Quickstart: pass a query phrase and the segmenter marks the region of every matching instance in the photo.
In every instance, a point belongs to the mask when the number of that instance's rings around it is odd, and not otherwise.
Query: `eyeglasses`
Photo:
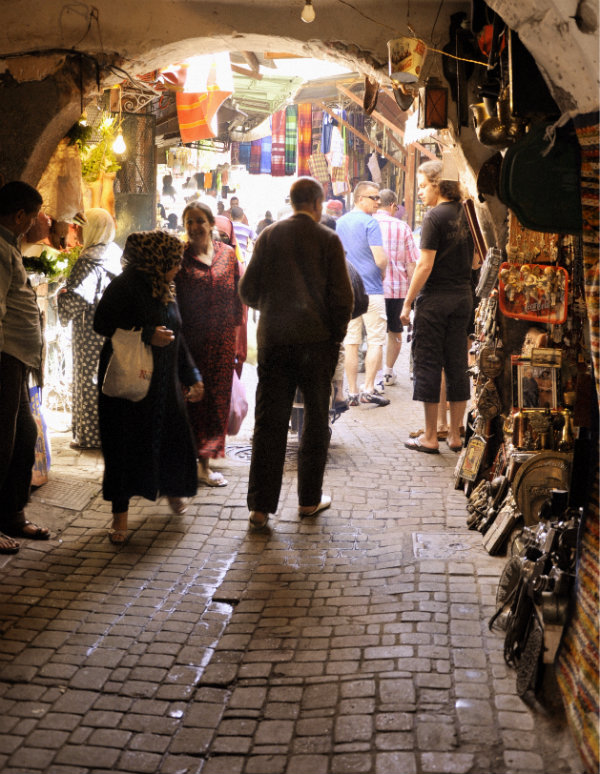
[[[362,198],[368,198],[374,201],[380,201],[381,197],[378,195],[366,195]]]

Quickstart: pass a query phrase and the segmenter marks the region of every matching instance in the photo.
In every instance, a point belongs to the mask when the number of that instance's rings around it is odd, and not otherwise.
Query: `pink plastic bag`
[[[227,431],[227,435],[237,435],[241,427],[243,421],[248,411],[248,405],[244,386],[234,370],[233,376],[232,391],[229,416]]]

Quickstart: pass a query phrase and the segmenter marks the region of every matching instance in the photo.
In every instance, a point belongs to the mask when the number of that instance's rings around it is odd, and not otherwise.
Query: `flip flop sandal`
[[[14,527],[5,527],[4,532],[6,535],[14,538],[38,540],[48,540],[50,537],[50,532],[47,528],[40,527],[29,521],[27,520]],[[29,526],[30,531],[26,531]]]
[[[404,446],[409,449],[421,452],[428,454],[438,454],[440,453],[438,448],[433,448],[422,445],[419,438],[417,438],[404,442]]]
[[[462,444],[454,446],[449,443],[447,443],[448,446],[450,450],[456,453],[460,452],[463,448]]]
[[[20,544],[15,541],[10,537],[6,535],[0,534],[0,554],[16,554],[20,548]]]

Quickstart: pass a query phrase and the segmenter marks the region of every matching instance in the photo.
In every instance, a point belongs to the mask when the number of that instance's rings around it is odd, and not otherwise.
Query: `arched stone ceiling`
[[[105,0],[97,5],[49,0],[23,0],[2,4],[0,36],[0,72],[8,67],[17,80],[15,54],[81,50],[102,62],[115,63],[139,74],[194,55],[219,50],[256,51],[282,51],[337,60],[356,70],[381,78],[386,77],[387,40],[402,35],[410,35],[412,30],[431,47],[438,48],[447,41],[450,14],[462,9],[470,17],[470,0],[314,0],[316,20],[308,25],[299,19],[304,0],[145,0]],[[598,31],[582,33],[573,19],[578,0],[489,0],[488,4],[512,27],[529,49],[552,87],[556,101],[564,109],[591,110],[598,106]],[[44,63],[38,58],[37,73],[43,73]]]

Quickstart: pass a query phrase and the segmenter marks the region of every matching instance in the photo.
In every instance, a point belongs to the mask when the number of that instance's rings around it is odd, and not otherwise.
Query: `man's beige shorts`
[[[362,338],[362,330],[363,322],[366,330],[367,346],[375,345],[384,346],[386,340],[387,326],[387,320],[385,304],[385,300],[383,295],[369,295],[369,305],[366,313],[359,317],[350,321],[348,327],[346,336],[344,340],[345,346],[360,345]]]

